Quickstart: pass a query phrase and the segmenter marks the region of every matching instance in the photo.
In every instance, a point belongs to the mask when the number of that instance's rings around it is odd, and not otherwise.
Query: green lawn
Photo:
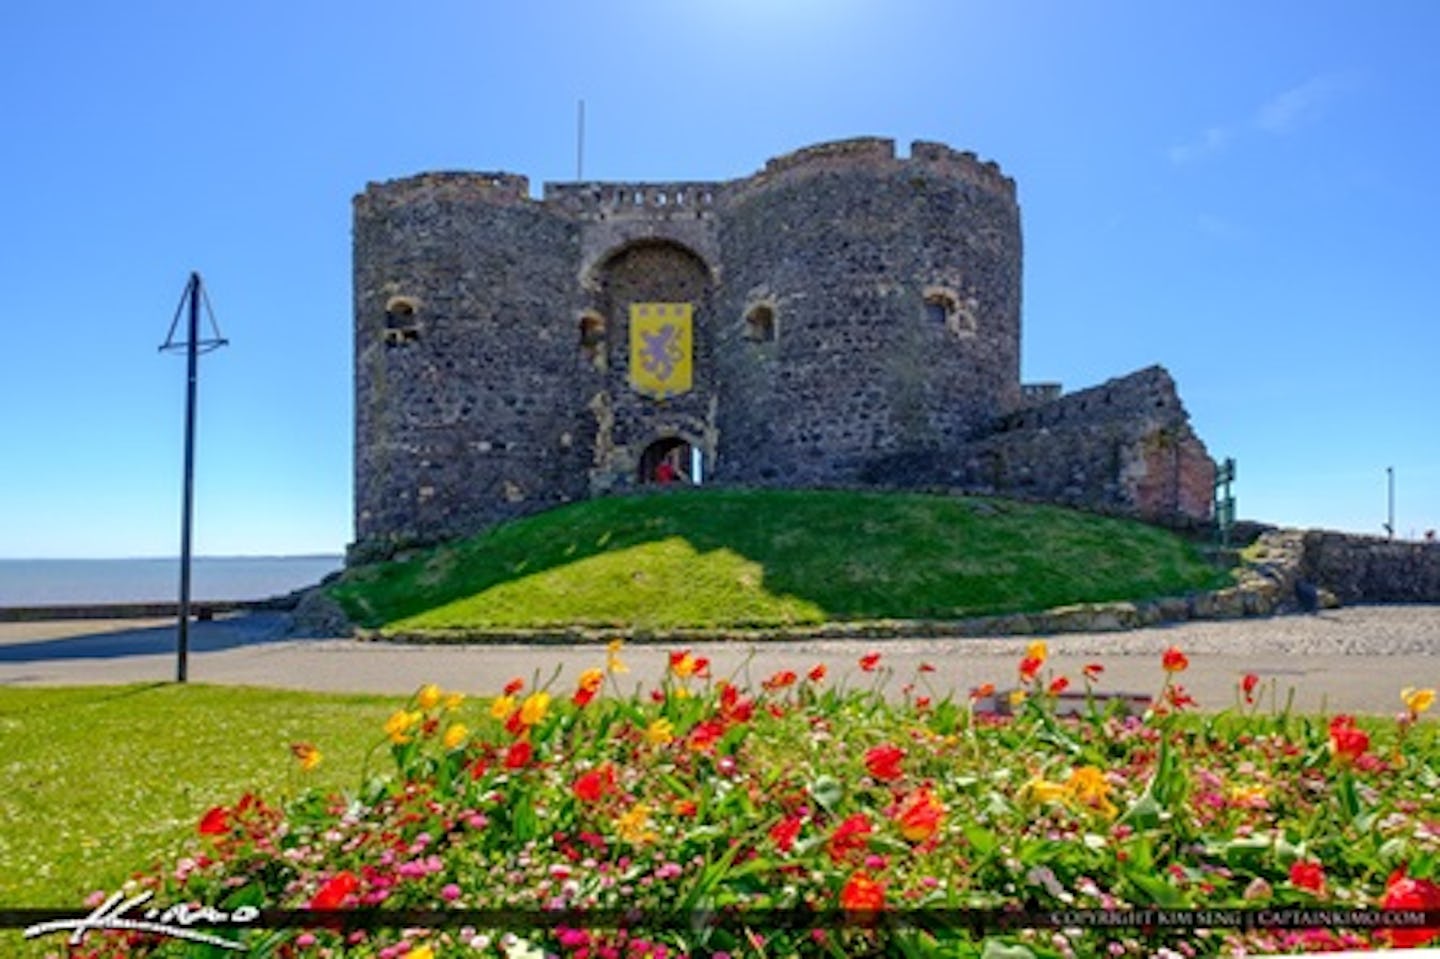
[[[395,697],[321,695],[257,689],[161,684],[112,687],[0,689],[0,743],[5,783],[0,802],[0,907],[77,907],[95,889],[115,890],[133,872],[151,867],[161,857],[172,859],[181,839],[193,835],[200,815],[213,805],[232,803],[249,790],[273,799],[296,794],[307,784],[354,789],[366,750],[381,737],[377,730],[396,705]],[[302,774],[288,747],[302,741],[316,744],[324,753],[320,767]]]
[[[889,619],[945,619],[1042,609],[1075,603],[1148,598],[1223,585],[1227,580],[1180,538],[1156,527],[1054,507],[975,498],[829,491],[757,491],[707,490],[590,500],[503,525],[482,535],[422,553],[405,561],[353,569],[332,593],[361,625],[392,630],[498,629],[573,625],[646,628],[775,626]]]

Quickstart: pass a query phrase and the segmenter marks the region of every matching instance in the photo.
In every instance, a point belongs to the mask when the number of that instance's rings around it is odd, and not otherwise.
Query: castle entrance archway
[[[669,437],[652,442],[643,452],[638,463],[637,482],[641,485],[697,484],[700,480],[698,451],[683,438]]]

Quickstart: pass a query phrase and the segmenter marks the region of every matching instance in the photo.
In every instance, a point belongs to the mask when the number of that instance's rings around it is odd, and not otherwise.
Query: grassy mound
[[[1137,522],[1105,518],[1066,509],[976,498],[828,491],[698,490],[588,501],[529,517],[404,561],[353,569],[331,591],[354,620],[371,628],[415,630],[539,628],[570,625],[651,629],[765,627],[886,619],[947,619],[1041,609],[1074,603],[1146,598],[1217,586],[1224,578],[1176,535]]]

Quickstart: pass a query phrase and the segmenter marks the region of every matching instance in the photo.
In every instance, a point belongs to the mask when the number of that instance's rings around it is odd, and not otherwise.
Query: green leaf
[[[987,856],[993,853],[998,845],[998,840],[994,833],[983,827],[973,823],[967,823],[962,828],[963,834],[971,846],[982,856]]]
[[[1119,823],[1129,825],[1141,830],[1155,829],[1160,826],[1164,809],[1157,800],[1151,788],[1147,788],[1141,795],[1136,798],[1120,818]]]
[[[1378,858],[1389,868],[1407,862],[1410,858],[1410,844],[1407,838],[1396,836],[1382,844],[1378,852]]]
[[[1019,944],[1007,944],[995,939],[986,939],[979,959],[1036,959],[1035,953],[1026,946]]]
[[[816,779],[809,785],[808,790],[818,804],[828,812],[833,813],[843,797],[843,786],[837,779],[828,775],[822,775]]]
[[[1342,810],[1349,821],[1354,822],[1361,814],[1363,807],[1357,792],[1353,776],[1347,771],[1341,774],[1336,790],[1336,795]]]
[[[1155,875],[1133,869],[1126,872],[1125,879],[1148,899],[1150,904],[1163,908],[1177,909],[1189,907],[1190,901],[1186,896],[1163,879]]]
[[[1273,842],[1267,837],[1246,837],[1225,842],[1221,848],[1221,853],[1228,867],[1243,869],[1253,872],[1259,871],[1264,861],[1273,849]]]

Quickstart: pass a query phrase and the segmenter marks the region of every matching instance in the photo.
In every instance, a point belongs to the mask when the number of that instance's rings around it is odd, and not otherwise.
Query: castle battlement
[[[912,169],[967,182],[1013,202],[1016,184],[992,161],[981,161],[975,154],[932,141],[913,141],[909,159],[897,159],[894,139],[865,137],[817,144],[770,159],[758,174],[727,181],[621,181],[545,182],[540,204],[552,212],[582,218],[704,216],[728,196],[819,173],[888,175]],[[528,176],[505,172],[432,172],[371,184],[355,200],[357,207],[392,208],[430,203],[480,202],[511,204],[533,202]]]
[[[357,216],[362,209],[367,211],[460,202],[486,202],[511,205],[530,201],[528,176],[502,172],[428,172],[409,177],[367,184],[365,191],[354,198]]]

